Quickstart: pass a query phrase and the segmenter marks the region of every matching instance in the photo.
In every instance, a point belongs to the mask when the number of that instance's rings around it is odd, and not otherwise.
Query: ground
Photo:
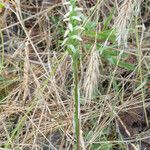
[[[68,12],[68,8],[63,0],[23,0],[19,1],[15,0],[1,0],[0,3],[0,106],[0,149],[29,150],[72,150],[76,142],[73,117],[74,111],[74,99],[73,90],[75,85],[73,71],[73,61],[71,56],[68,52],[68,45],[62,44],[65,40],[64,34],[68,29],[67,24],[64,20],[65,16]],[[77,66],[78,70],[78,85],[80,96],[80,109],[81,127],[82,135],[80,139],[80,149],[87,150],[150,150],[150,54],[150,4],[149,0],[80,0],[75,3],[83,10],[78,15],[81,19],[79,27],[84,29],[79,32],[81,40],[78,45],[73,41],[74,46],[79,48],[79,58]]]

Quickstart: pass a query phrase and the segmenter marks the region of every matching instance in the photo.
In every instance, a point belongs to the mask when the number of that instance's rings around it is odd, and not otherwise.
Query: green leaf
[[[0,81],[4,81],[6,79],[4,77],[0,75]]]
[[[125,61],[120,61],[119,63],[119,67],[132,71],[135,69],[135,65],[129,63],[123,62]]]
[[[114,11],[115,13],[114,9],[115,11],[114,7],[113,9],[110,13],[110,14],[104,22],[104,24],[102,30],[103,31],[105,31],[108,27],[108,26],[114,15]]]
[[[87,22],[87,24],[85,26],[85,31],[89,32],[87,31],[93,31],[94,30],[96,26],[95,22],[92,22],[91,21]]]
[[[102,51],[101,55],[106,58],[111,58],[109,57],[116,56],[117,57],[120,53],[121,52],[110,48],[103,48]],[[129,55],[125,53],[124,52],[121,56],[121,58],[127,58]],[[101,48],[100,51],[101,53]]]
[[[76,6],[75,9],[75,11],[79,12],[77,11],[83,11],[83,8],[79,7]]]
[[[69,30],[67,29],[64,34],[64,37],[67,37],[69,33]]]
[[[106,59],[112,64],[115,65],[117,65],[118,62],[118,66],[122,68],[126,69],[130,71],[133,71],[135,69],[135,65],[122,61],[119,61],[119,64],[117,58],[111,57]]]
[[[70,23],[68,23],[68,27],[71,32],[73,31],[73,25]]]
[[[74,35],[70,37],[73,39],[75,39],[79,41],[82,41],[81,37],[78,35]]]
[[[0,8],[4,8],[5,7],[4,3],[0,2]]]
[[[86,28],[84,28],[80,26],[77,26],[73,29],[76,30],[81,30],[81,31],[85,29]]]
[[[89,37],[93,38],[97,38],[99,40],[104,41],[109,40],[107,41],[115,42],[116,40],[115,30],[113,29],[108,29],[110,30],[106,30],[102,32],[96,34],[96,32],[94,31],[85,31],[84,34]]]
[[[76,53],[76,47],[75,49],[74,45],[70,45],[72,44],[68,45],[68,48],[74,53]]]
[[[79,16],[73,16],[72,19],[75,20],[79,21],[80,23],[81,19]]]

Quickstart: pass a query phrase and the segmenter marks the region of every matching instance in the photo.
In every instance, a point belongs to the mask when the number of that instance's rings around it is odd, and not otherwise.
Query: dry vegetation
[[[73,79],[72,62],[71,58],[67,51],[67,47],[62,45],[67,25],[63,20],[68,8],[64,4],[65,0],[1,0],[0,3],[0,106],[0,149],[25,150],[72,150],[75,142],[73,123],[73,118],[74,98],[72,93],[74,85]],[[81,128],[82,136],[80,139],[80,149],[87,150],[150,150],[150,57],[149,53],[150,49],[150,4],[149,0],[78,0],[77,6],[83,8],[81,25],[84,29],[81,34],[82,42],[80,42],[80,60],[78,64],[78,76],[79,80]]]

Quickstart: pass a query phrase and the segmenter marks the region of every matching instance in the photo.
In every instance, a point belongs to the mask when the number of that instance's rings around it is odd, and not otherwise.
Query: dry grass
[[[90,53],[88,60],[87,58],[88,62],[88,65],[85,77],[84,78],[84,82],[83,86],[86,100],[87,101],[92,99],[92,96],[97,89],[98,87],[99,79],[100,69],[99,71],[100,64],[99,53],[96,49],[96,45],[95,43],[91,51],[91,55]]]
[[[0,149],[46,150],[51,149],[63,150],[72,149],[75,141],[73,134],[73,97],[72,93],[73,87],[72,68],[71,59],[67,52],[66,48],[61,45],[64,39],[64,34],[66,25],[63,20],[66,13],[66,9],[62,1],[36,0],[8,1],[4,1],[5,8],[0,8],[0,111]],[[107,27],[109,29],[116,28],[117,32],[117,37],[115,41],[108,40],[109,35],[104,39],[100,39],[88,36],[83,32],[83,40],[80,45],[81,49],[81,55],[79,77],[80,81],[81,111],[81,121],[83,138],[81,143],[83,148],[88,150],[108,150],[119,149],[128,150],[137,149],[141,150],[150,147],[149,138],[150,105],[149,101],[150,97],[150,80],[149,76],[150,72],[149,50],[150,50],[149,38],[150,20],[149,16],[150,12],[148,0],[124,0],[113,0],[101,1],[89,0],[87,1],[78,1],[78,5],[83,8],[83,21],[85,26],[89,26],[88,21],[94,23],[96,27],[87,27],[91,34],[99,28],[101,33],[105,23],[108,22]],[[125,65],[120,65],[120,60],[136,66],[132,69],[128,69]],[[118,55],[112,56],[109,52],[118,52]],[[104,54],[100,52],[108,49],[108,54]],[[110,15],[114,9],[114,13],[109,22]],[[145,30],[141,29],[142,25],[145,25]],[[114,57],[117,62],[113,63]],[[123,57],[124,54],[128,56]]]

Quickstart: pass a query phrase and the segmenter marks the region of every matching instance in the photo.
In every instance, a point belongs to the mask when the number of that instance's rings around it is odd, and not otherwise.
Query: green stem
[[[76,150],[79,150],[80,148],[80,114],[80,109],[79,94],[79,90],[78,85],[79,87],[78,81],[79,83],[78,75],[78,71],[79,71],[78,67],[79,57],[80,56],[79,51],[79,45],[80,41],[79,32],[77,28],[79,25],[79,20],[75,18],[78,14],[78,10],[75,8],[77,8],[76,4],[77,0],[70,0],[69,13],[69,21],[68,28],[66,34],[68,31],[68,34],[66,40],[67,40],[66,44],[68,47],[68,51],[72,58],[73,64],[73,71],[74,89],[74,93],[73,97],[74,101],[74,116],[73,121],[75,126],[74,129],[75,138],[76,140],[75,145],[74,145]]]
[[[2,52],[1,58],[0,69],[0,74],[3,68],[4,62],[4,42],[3,35],[0,27],[0,36],[1,40],[0,38],[1,42]]]
[[[79,95],[78,90],[79,92],[78,85],[78,61],[75,59],[73,59],[73,68],[74,84],[74,106],[75,104],[74,109],[74,116],[75,130],[76,142],[75,146],[77,150],[81,149],[80,148],[80,120],[79,116],[80,112],[79,106],[80,108],[79,104],[80,106],[79,99]]]

